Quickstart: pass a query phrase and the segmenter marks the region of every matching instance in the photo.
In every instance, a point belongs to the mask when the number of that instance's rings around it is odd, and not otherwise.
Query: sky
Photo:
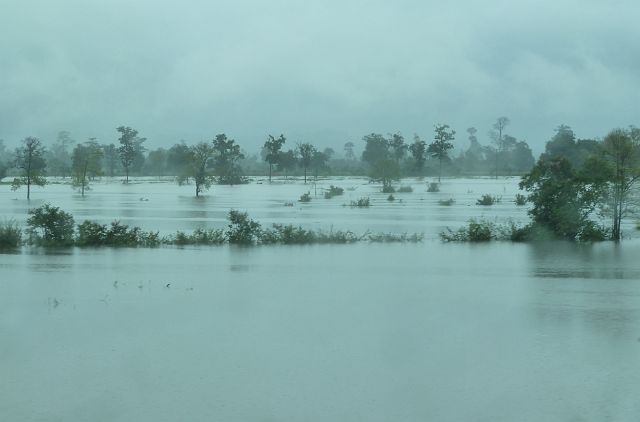
[[[489,143],[488,132],[497,117],[506,116],[512,121],[505,132],[529,143],[538,154],[559,124],[569,124],[580,138],[602,137],[612,128],[640,124],[640,26],[640,1],[420,1],[410,0],[378,1],[326,0],[322,1],[164,0],[0,0],[0,138],[10,145],[27,136],[37,136],[50,143],[62,129],[81,142],[92,136],[104,143],[117,143],[116,126],[132,126],[148,139],[147,148],[167,147],[181,140],[196,142],[212,139],[216,133],[226,133],[248,151],[258,150],[269,134],[285,134],[288,143],[309,142],[341,150],[344,143],[351,140],[361,152],[365,133],[401,133],[410,141],[415,133],[430,142],[435,124],[446,123],[457,131],[456,147],[468,146],[466,128],[476,126],[480,143]]]

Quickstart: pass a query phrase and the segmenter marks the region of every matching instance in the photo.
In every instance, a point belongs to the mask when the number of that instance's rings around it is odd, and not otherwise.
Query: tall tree
[[[314,151],[310,162],[310,166],[314,172],[314,177],[316,181],[318,177],[319,171],[325,169],[329,169],[327,164],[329,160],[329,156],[324,152],[318,151]]]
[[[72,155],[72,178],[73,176],[72,186],[80,190],[82,196],[84,197],[85,190],[89,190],[89,176],[94,177],[100,175],[101,171],[101,167],[100,162],[103,152],[99,145],[95,141],[93,137],[90,141],[83,144],[78,144],[74,149]]]
[[[390,158],[389,141],[380,134],[373,133],[363,137],[365,144],[365,148],[362,154],[362,160],[370,165],[374,165],[378,161],[385,160]]]
[[[43,157],[44,157],[45,150],[40,140],[35,137],[28,137],[22,140],[22,146],[16,149],[16,154],[15,165],[20,171],[20,176],[14,179],[12,183],[12,190],[16,190],[23,185],[27,185],[27,199],[30,200],[30,195],[31,185],[43,186],[46,184],[45,173],[46,162]]]
[[[116,173],[116,168],[118,168],[119,155],[118,148],[112,143],[110,144],[102,144],[104,168],[106,170],[106,174],[110,177],[114,177]]]
[[[288,151],[280,151],[277,164],[278,171],[282,171],[285,175],[285,179],[287,179],[288,172],[295,169],[297,163],[297,159],[296,152],[290,148]]]
[[[422,173],[427,156],[426,157],[427,149],[426,142],[420,139],[420,137],[416,134],[414,137],[414,141],[409,147],[412,157],[414,158],[416,170],[421,174]]]
[[[297,145],[297,152],[300,158],[299,159],[300,166],[304,169],[304,182],[306,185],[307,177],[307,170],[311,164],[313,157],[314,153],[316,152],[316,148],[312,144],[308,143],[301,143]]]
[[[265,161],[269,163],[269,182],[271,182],[273,165],[278,164],[279,155],[280,151],[286,140],[286,139],[282,133],[278,138],[273,137],[272,135],[268,135],[268,139],[265,143],[263,147],[265,152]]]
[[[499,156],[504,150],[504,131],[506,127],[511,123],[508,117],[503,116],[498,118],[497,118],[495,123],[493,124],[492,129],[489,134],[492,139],[495,146],[495,178],[498,179],[498,168]]]
[[[630,130],[616,129],[610,132],[603,140],[602,147],[605,159],[609,165],[609,179],[607,200],[612,218],[612,227],[611,234],[612,240],[619,241],[621,237],[621,223],[629,210],[629,197],[634,186],[640,177],[640,139],[633,140],[633,128]]]
[[[216,153],[213,145],[206,142],[201,142],[193,146],[189,147],[189,162],[185,169],[185,172],[179,175],[177,181],[181,185],[187,182],[190,178],[194,179],[196,190],[196,197],[211,187],[216,177],[208,170],[210,161]]]
[[[348,160],[355,160],[356,158],[354,151],[354,143],[350,141],[349,141],[344,144],[345,158]]]
[[[130,170],[134,164],[138,164],[140,161],[144,162],[144,148],[142,145],[146,140],[146,138],[142,138],[138,136],[138,131],[130,127],[121,126],[116,129],[121,135],[119,139],[120,145],[118,152],[125,172],[126,178],[125,183],[128,183]],[[142,161],[139,157],[142,156]]]
[[[72,138],[70,132],[66,131],[60,131],[57,136],[56,140],[46,152],[45,155],[45,159],[47,163],[47,173],[51,176],[62,176],[63,178],[69,176],[71,173],[72,160],[70,150],[75,142]]]
[[[439,124],[435,126],[435,133],[434,140],[428,147],[427,151],[431,157],[438,159],[439,165],[438,181],[441,181],[442,164],[443,160],[449,159],[449,155],[448,151],[453,148],[452,142],[455,138],[455,131],[451,129],[449,125],[445,124]]]
[[[213,146],[215,154],[213,160],[214,171],[219,184],[226,184],[231,185],[244,183],[245,181],[242,174],[242,170],[238,162],[244,158],[244,154],[240,151],[240,146],[236,144],[234,139],[230,139],[224,134],[217,134],[213,140]]]
[[[395,133],[397,134],[392,134],[388,141],[389,148],[393,159],[398,163],[405,157],[408,147],[404,141],[404,137],[399,133]]]

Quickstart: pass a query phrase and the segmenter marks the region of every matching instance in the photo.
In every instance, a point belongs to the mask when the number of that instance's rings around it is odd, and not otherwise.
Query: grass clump
[[[364,198],[360,198],[356,201],[351,201],[350,206],[353,207],[369,207],[370,205],[370,198],[368,197],[362,197]]]
[[[519,206],[523,206],[526,205],[527,199],[528,198],[524,195],[519,193],[515,195],[515,199],[514,201],[515,205]]]
[[[484,194],[481,198],[476,201],[476,205],[489,206],[493,205],[496,203],[500,202],[500,198],[488,194]]]
[[[450,198],[446,200],[439,200],[438,203],[439,205],[444,206],[450,206],[454,204],[455,202],[456,201],[452,198]]]
[[[402,193],[409,193],[413,192],[413,190],[411,186],[401,186],[397,191],[397,192]]]
[[[429,183],[429,185],[427,189],[427,192],[440,192],[439,185],[438,183],[432,182],[433,183]]]
[[[300,196],[299,201],[299,202],[303,202],[306,203],[311,201],[311,199],[310,192],[307,192]]]
[[[336,186],[330,185],[329,190],[325,191],[324,195],[325,199],[331,199],[332,197],[341,195],[344,193],[344,189]]]
[[[0,223],[0,250],[17,248],[22,242],[22,231],[15,220],[6,220]]]

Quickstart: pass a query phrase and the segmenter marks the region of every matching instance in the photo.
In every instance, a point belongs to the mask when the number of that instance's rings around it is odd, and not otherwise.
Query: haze
[[[637,2],[535,1],[518,2],[496,1],[447,3],[416,1],[325,1],[321,2],[251,1],[130,2],[121,0],[99,1],[3,1],[0,6],[3,18],[0,40],[0,137],[13,145],[26,136],[38,136],[51,142],[59,130],[70,130],[77,140],[96,137],[102,142],[116,142],[115,126],[130,125],[149,138],[148,147],[168,146],[182,139],[200,141],[225,131],[247,149],[259,148],[268,133],[284,133],[294,141],[309,141],[324,146],[340,146],[349,139],[361,145],[360,137],[370,132],[400,132],[409,138],[414,132],[431,139],[435,122],[448,123],[460,133],[455,145],[466,147],[465,127],[476,126],[482,143],[488,143],[486,133],[497,116],[510,117],[509,133],[530,143],[538,153],[560,123],[569,124],[581,138],[603,137],[610,128],[640,123],[637,104],[640,87],[640,32],[635,21],[640,12]]]

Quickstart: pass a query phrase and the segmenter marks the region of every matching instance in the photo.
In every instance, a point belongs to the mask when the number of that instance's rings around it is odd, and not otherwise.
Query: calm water
[[[635,421],[640,411],[640,241],[633,239],[619,245],[521,244],[445,245],[434,239],[444,226],[456,227],[471,216],[483,214],[489,219],[523,221],[527,212],[511,204],[518,180],[446,181],[440,194],[425,193],[424,184],[413,180],[414,193],[395,195],[404,201],[390,204],[363,180],[330,181],[351,189],[343,197],[284,207],[308,189],[298,183],[216,188],[206,198],[195,201],[190,188],[167,184],[99,185],[85,200],[73,194],[68,186],[52,186],[34,195],[33,205],[44,199],[74,213],[77,219],[121,220],[166,232],[203,226],[222,227],[229,207],[246,210],[262,223],[291,222],[319,228],[350,228],[356,230],[425,232],[427,241],[416,245],[348,245],[132,249],[74,249],[46,252],[35,249],[0,256],[0,421]],[[28,204],[15,193],[0,192],[0,214],[22,220]],[[487,209],[473,205],[483,192],[503,195],[503,203]],[[374,203],[370,209],[352,209],[341,204],[370,194]],[[452,197],[458,202],[452,207],[438,206],[436,200]]]

